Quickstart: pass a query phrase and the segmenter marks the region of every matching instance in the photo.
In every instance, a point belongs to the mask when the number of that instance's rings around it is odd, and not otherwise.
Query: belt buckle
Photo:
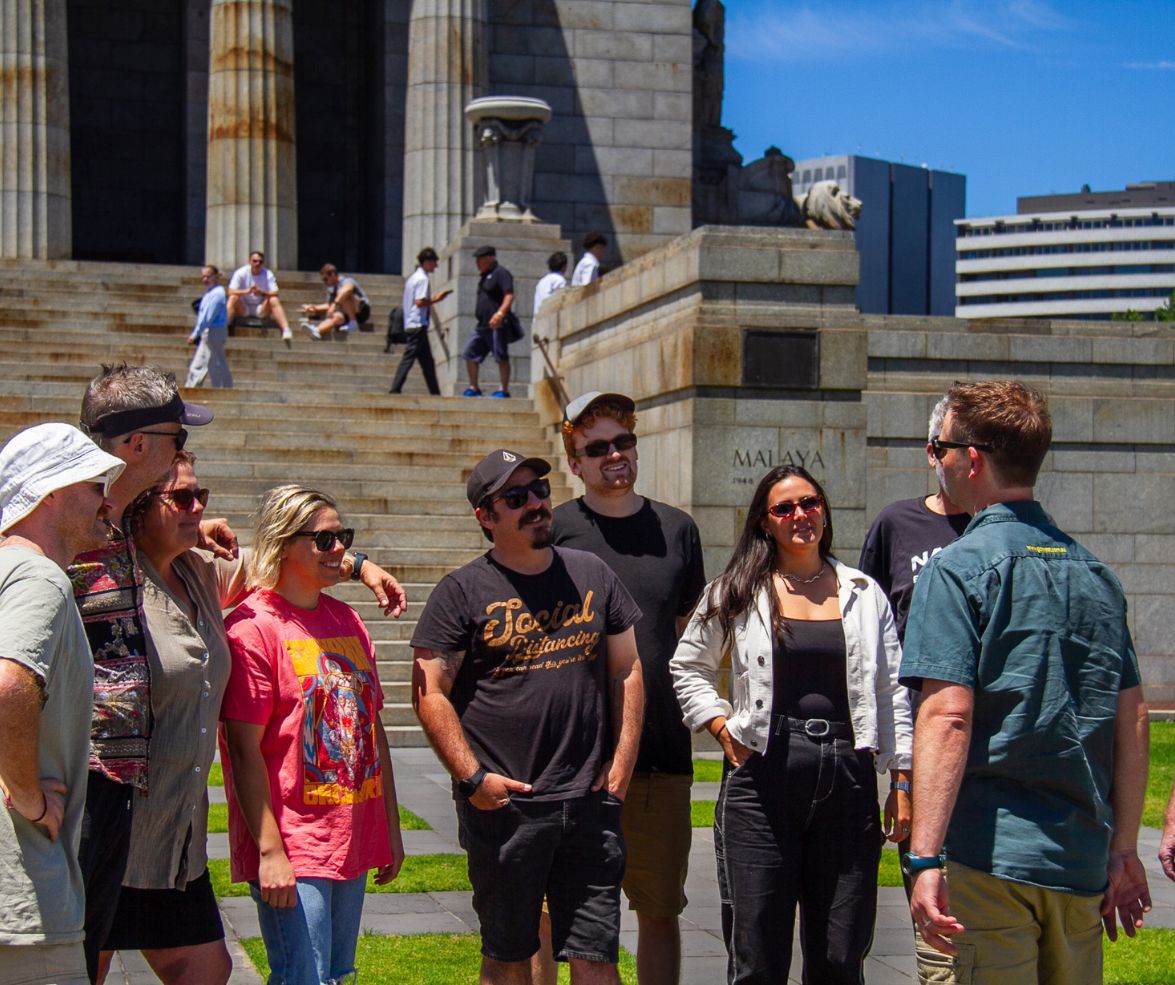
[[[824,719],[813,719],[805,720],[803,726],[805,734],[811,737],[823,737],[828,735],[831,729],[831,725],[829,721]]]

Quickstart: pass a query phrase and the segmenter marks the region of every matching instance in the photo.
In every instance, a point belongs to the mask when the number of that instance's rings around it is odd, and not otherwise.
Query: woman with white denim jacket
[[[907,693],[897,682],[900,648],[889,603],[875,581],[831,557],[832,522],[826,494],[805,469],[781,465],[763,477],[752,498],[742,536],[723,574],[708,587],[670,662],[675,688],[687,727],[707,730],[721,743],[727,761],[715,816],[715,841],[730,984],[787,981],[796,906],[800,906],[805,983],[861,982],[876,912],[876,878],[882,840],[874,772],[891,771],[891,791],[885,806],[884,833],[896,842],[909,835],[912,718]],[[717,692],[719,667],[729,653],[732,702]]]

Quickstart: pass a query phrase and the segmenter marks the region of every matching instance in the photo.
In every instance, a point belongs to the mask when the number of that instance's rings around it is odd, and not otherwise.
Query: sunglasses
[[[823,503],[819,496],[812,495],[803,497],[797,501],[783,501],[770,506],[767,511],[776,518],[788,518],[793,516],[797,507],[802,509],[806,514],[823,509]]]
[[[181,427],[177,432],[150,430],[144,430],[136,433],[166,436],[174,439],[177,452],[182,451],[186,443],[189,433],[187,430]]]
[[[937,436],[930,439],[931,450],[936,460],[941,462],[949,449],[959,449],[974,448],[980,451],[991,453],[993,449],[990,445],[964,442],[942,441]]]
[[[160,498],[170,503],[178,510],[182,512],[191,511],[195,502],[199,503],[201,507],[206,506],[209,496],[209,489],[204,488],[193,489],[178,489],[152,492],[152,496]]]
[[[550,497],[550,481],[544,478],[532,480],[529,484],[512,487],[506,490],[499,496],[495,498],[503,500],[509,509],[519,509],[526,505],[532,492],[540,500],[544,500]]]
[[[337,540],[344,550],[348,549],[353,542],[355,532],[353,528],[346,528],[336,531],[330,530],[306,531],[298,531],[292,536],[312,538],[318,551],[324,553],[330,551]]]
[[[623,433],[609,440],[601,439],[589,442],[577,453],[576,457],[598,458],[607,456],[613,447],[618,452],[628,451],[637,445],[637,436],[632,433]]]

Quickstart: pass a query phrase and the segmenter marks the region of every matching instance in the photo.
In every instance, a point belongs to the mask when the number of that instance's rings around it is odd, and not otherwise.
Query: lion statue
[[[811,229],[854,230],[863,205],[861,201],[843,191],[835,180],[822,180],[811,185],[806,194],[796,197],[796,203],[804,217],[804,225]]]

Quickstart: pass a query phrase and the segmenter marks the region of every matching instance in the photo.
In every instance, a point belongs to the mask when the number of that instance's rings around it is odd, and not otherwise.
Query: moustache
[[[551,511],[544,507],[524,513],[519,520],[519,529],[529,524],[544,519],[551,520]]]

